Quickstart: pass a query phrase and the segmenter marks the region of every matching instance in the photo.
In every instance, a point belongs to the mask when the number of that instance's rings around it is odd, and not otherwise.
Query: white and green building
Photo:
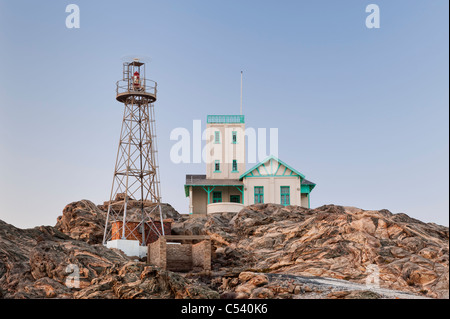
[[[286,205],[295,205],[310,208],[310,194],[316,184],[306,180],[305,176],[284,162],[274,156],[270,156],[250,169],[245,171],[245,123],[243,115],[207,115],[206,137],[208,137],[206,145],[206,175],[186,175],[185,191],[186,197],[189,197],[189,214],[205,214],[219,212],[238,212],[245,206],[260,203],[272,203]]]

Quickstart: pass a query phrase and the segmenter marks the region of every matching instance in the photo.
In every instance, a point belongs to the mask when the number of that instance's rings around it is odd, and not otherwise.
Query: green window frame
[[[232,172],[238,172],[237,160],[233,160],[232,163]]]
[[[222,172],[220,170],[220,160],[215,160],[214,167],[214,172],[220,172],[218,173]]]
[[[220,131],[215,131],[215,135],[213,136],[215,136],[214,141],[215,144],[220,144]]]
[[[290,205],[290,186],[280,186],[280,203],[285,206]]]
[[[232,144],[237,144],[237,131],[232,131]]]
[[[264,187],[262,186],[255,186],[254,189],[254,203],[256,204],[260,203],[264,203]]]
[[[213,194],[213,203],[218,203],[222,202],[222,192],[218,191],[214,191]]]
[[[240,200],[240,195],[230,195],[230,202],[234,203],[238,203],[242,202]]]

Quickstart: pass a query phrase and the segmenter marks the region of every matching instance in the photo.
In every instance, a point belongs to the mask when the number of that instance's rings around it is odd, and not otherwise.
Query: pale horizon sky
[[[188,213],[188,202],[183,189],[186,174],[205,174],[205,164],[174,164],[168,155],[175,142],[170,140],[170,132],[179,126],[192,131],[193,120],[201,120],[204,129],[208,114],[239,114],[240,98],[240,70],[244,72],[243,105],[247,128],[278,128],[280,159],[304,174],[307,179],[317,184],[311,195],[311,208],[329,204],[358,207],[368,210],[387,209],[394,213],[403,213],[420,220],[448,226],[449,222],[449,21],[447,0],[348,1],[208,1],[204,0],[144,1],[62,1],[0,0],[0,219],[21,228],[55,224],[66,204],[83,199],[99,204],[109,199],[123,110],[123,106],[115,100],[115,84],[122,76],[122,57],[136,55],[151,57],[147,67],[147,77],[158,82],[158,99],[155,104],[162,194],[162,198],[181,213]],[[376,3],[380,9],[380,29],[368,29],[365,24],[367,4]],[[80,9],[80,29],[66,29],[66,5],[76,3]]]

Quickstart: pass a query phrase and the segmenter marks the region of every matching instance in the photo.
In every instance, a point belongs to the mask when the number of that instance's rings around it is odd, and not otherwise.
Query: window
[[[215,131],[215,138],[214,143],[219,144],[220,142],[220,131]]]
[[[255,204],[260,203],[264,203],[264,190],[263,186],[255,186],[254,189],[254,200]]]
[[[237,142],[237,133],[236,131],[232,131],[232,144],[236,144]]]
[[[240,203],[240,195],[230,195],[230,202],[235,203]]]
[[[213,203],[218,203],[222,202],[222,192],[213,192]]]
[[[290,187],[288,186],[281,186],[280,189],[281,198],[280,202],[281,204],[287,206],[285,205],[290,205]]]
[[[220,172],[220,162],[219,160],[215,160],[214,171],[215,172]]]
[[[232,163],[232,172],[238,172],[237,167],[237,160],[233,160]]]

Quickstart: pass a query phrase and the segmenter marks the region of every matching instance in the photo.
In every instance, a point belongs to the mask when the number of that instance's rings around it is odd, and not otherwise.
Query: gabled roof
[[[241,180],[245,177],[250,174],[254,171],[259,169],[259,167],[263,166],[263,165],[271,160],[273,160],[284,166],[291,171],[291,176],[293,172],[294,173],[299,176],[303,179],[305,178],[305,176],[287,164],[276,157],[272,155],[259,163],[255,166],[248,170],[239,177],[239,180]]]
[[[316,184],[308,180],[304,179],[302,179],[301,182],[301,193],[309,193],[313,190],[316,185]]]

